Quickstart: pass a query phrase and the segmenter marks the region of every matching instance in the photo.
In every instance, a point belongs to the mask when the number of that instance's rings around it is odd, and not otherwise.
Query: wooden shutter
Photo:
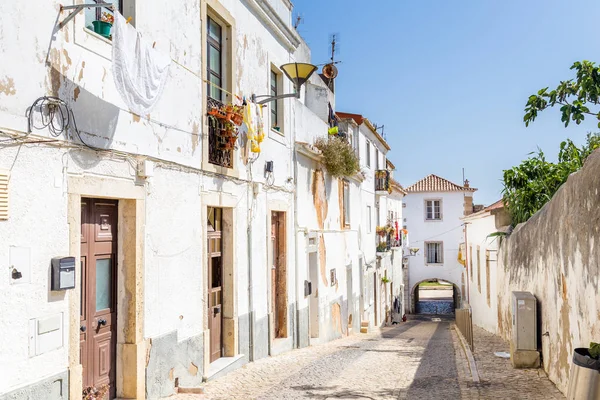
[[[6,170],[0,170],[0,220],[8,220],[8,207],[9,203],[8,194],[8,188],[9,178],[10,172]]]

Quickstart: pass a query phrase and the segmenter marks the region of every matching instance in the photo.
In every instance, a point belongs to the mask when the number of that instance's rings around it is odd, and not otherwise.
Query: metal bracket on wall
[[[46,64],[49,64],[49,54],[51,49],[52,43],[55,39],[58,32],[80,12],[85,8],[94,8],[103,7],[111,9],[114,11],[114,5],[109,3],[91,3],[87,4],[83,4],[71,5],[65,6],[61,5],[53,28],[50,42],[48,48],[46,60]],[[61,14],[63,10],[72,10],[63,21],[59,23],[59,19]]]

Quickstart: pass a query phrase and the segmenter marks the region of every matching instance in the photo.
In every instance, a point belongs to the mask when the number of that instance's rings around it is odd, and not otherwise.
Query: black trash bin
[[[567,400],[600,400],[600,360],[593,359],[590,355],[588,348],[575,348],[573,356],[573,363],[569,379],[569,383]]]

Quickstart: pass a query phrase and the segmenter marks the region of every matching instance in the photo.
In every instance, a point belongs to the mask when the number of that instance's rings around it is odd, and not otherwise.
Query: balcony
[[[391,182],[390,172],[386,170],[375,170],[375,194],[381,196],[386,196],[391,193],[392,189],[391,188]]]
[[[228,168],[233,168],[233,141],[220,133],[226,129],[224,121],[209,114],[208,145],[208,155],[209,163]],[[207,97],[207,109],[222,109],[225,105],[217,100]]]

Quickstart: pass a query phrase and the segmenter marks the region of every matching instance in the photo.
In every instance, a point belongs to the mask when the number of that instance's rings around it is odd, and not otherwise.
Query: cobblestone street
[[[170,398],[179,400],[220,399],[434,399],[557,399],[564,398],[541,370],[526,371],[512,369],[510,361],[493,356],[494,351],[508,351],[508,345],[499,338],[475,327],[475,357],[481,379],[481,383],[473,384],[467,361],[454,330],[453,323],[445,321],[411,320],[397,327],[385,328],[376,333],[362,334],[260,360],[249,364],[223,377],[207,383],[204,387],[205,395],[180,394]]]

